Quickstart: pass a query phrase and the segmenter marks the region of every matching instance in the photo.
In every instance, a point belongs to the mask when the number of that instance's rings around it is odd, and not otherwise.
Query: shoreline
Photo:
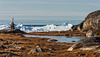
[[[0,52],[1,54],[0,55],[2,55],[3,56],[5,52],[8,53],[6,52],[10,52],[17,55],[12,55],[15,57],[33,57],[31,56],[35,57],[39,57],[37,56],[42,57],[44,56],[45,57],[60,57],[65,56],[63,57],[70,56],[68,57],[75,56],[73,57],[82,56],[99,56],[99,53],[92,50],[92,52],[90,51],[82,51],[78,49],[74,50],[71,52],[67,51],[68,48],[74,44],[72,43],[63,43],[52,41],[48,41],[47,42],[48,38],[44,38],[34,37],[26,37],[18,36],[18,34],[0,34],[0,39],[4,40],[0,42],[0,45],[2,45],[6,47],[7,47],[9,48],[2,49]],[[41,46],[39,47],[45,50],[45,52],[39,52],[31,54],[29,54],[30,50],[35,49],[37,44],[38,44]],[[8,41],[9,44],[4,44],[6,40],[7,41]],[[15,47],[18,46],[22,48],[12,48]],[[53,50],[48,50],[52,48],[53,48],[55,49]],[[83,54],[85,55],[82,55]]]
[[[62,32],[56,31],[52,31],[50,32],[35,32],[27,33],[25,34],[33,35],[37,35],[50,36],[86,36],[86,32],[72,31],[74,32],[66,31],[60,31]],[[95,31],[97,30],[93,30],[96,36],[96,37],[100,37],[100,32],[99,34],[100,30]]]
[[[49,32],[35,32],[27,33],[25,34],[36,35],[41,35],[54,36],[85,36],[86,33],[75,32],[65,31],[60,31],[62,32],[56,31],[53,31]]]

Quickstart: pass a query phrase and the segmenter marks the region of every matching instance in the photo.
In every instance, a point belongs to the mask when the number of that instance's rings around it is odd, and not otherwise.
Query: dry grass
[[[10,46],[11,48],[7,49],[0,50],[0,56],[2,52],[11,52],[17,55],[12,56],[14,57],[99,57],[100,55],[100,53],[99,53],[92,51],[81,51],[78,49],[71,51],[73,52],[68,52],[67,50],[71,45],[72,47],[72,43],[59,43],[58,41],[58,43],[54,41],[48,41],[47,42],[48,38],[44,38],[32,37],[23,37],[19,36],[16,34],[17,35],[9,34],[0,34],[0,39],[2,39],[4,40],[0,42],[0,44],[1,45],[3,45],[7,47]],[[33,54],[28,54],[32,48],[33,50],[38,43],[42,49],[43,48],[46,52],[42,52]],[[14,45],[10,45],[12,44],[6,45],[2,44],[1,42],[5,42],[3,41],[9,41],[7,42],[15,43],[15,42],[18,44]],[[19,46],[23,47],[20,49],[12,48],[12,47],[14,47],[15,46]],[[53,52],[51,53],[50,54],[51,50],[50,52],[49,48],[53,48],[52,47],[56,49],[51,51]]]
[[[53,31],[51,32],[35,32],[29,33],[27,34],[36,35],[42,35],[55,36],[85,36],[85,33],[81,33],[77,31],[75,32],[63,31],[59,32],[57,31]]]

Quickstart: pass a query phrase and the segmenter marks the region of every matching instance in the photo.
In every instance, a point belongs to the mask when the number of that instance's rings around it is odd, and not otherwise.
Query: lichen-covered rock
[[[70,51],[71,51],[78,46],[83,46],[83,47],[90,43],[99,42],[100,42],[100,37],[94,37],[94,33],[90,30],[89,30],[86,35],[87,35],[87,38],[84,38],[80,40],[73,45],[67,50]]]
[[[100,47],[100,45],[99,46],[95,46],[85,47],[79,49],[81,50],[91,50],[96,49]]]
[[[93,12],[88,15],[83,22],[77,25],[72,27],[71,30],[72,31],[79,30],[77,31],[82,31],[94,29],[99,29],[100,27],[100,10]]]
[[[82,46],[83,47],[91,43],[98,42],[100,42],[100,37],[87,37],[89,38],[84,38],[72,45],[68,50],[69,51],[71,51],[75,48],[79,46]]]
[[[94,37],[95,36],[93,32],[94,31],[89,30],[86,34],[86,37]]]
[[[28,53],[31,54],[39,52],[45,52],[45,50],[41,48],[35,48],[37,49],[33,49]]]

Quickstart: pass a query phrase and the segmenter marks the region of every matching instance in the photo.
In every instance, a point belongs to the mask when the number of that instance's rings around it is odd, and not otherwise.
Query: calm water
[[[72,23],[70,24],[76,25],[82,22],[84,20],[14,20],[14,23],[17,24],[21,23],[26,26],[43,26],[53,24],[57,25],[61,25],[63,23],[67,22],[68,23]],[[5,24],[12,21],[10,20],[0,20],[0,26],[1,24]]]
[[[40,38],[51,38],[48,40],[49,41],[50,39],[56,39],[56,40],[59,40],[57,42],[66,42],[66,43],[74,43],[72,41],[76,41],[76,42],[85,37],[84,36],[73,36],[73,37],[66,37],[66,36],[39,36],[39,35],[24,35],[25,37],[40,37]],[[75,43],[75,42],[74,42]]]

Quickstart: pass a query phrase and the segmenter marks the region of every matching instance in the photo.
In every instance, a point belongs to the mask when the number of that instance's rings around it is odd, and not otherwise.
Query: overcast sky
[[[0,20],[3,19],[11,19],[13,17],[16,19],[29,19],[33,20],[40,19],[38,20],[42,19],[40,20],[44,19],[43,20],[49,19],[48,20],[51,18],[45,17],[43,16],[47,16],[51,17],[50,16],[52,17],[53,16],[64,16],[68,17],[71,16],[75,16],[73,17],[77,16],[77,19],[81,17],[83,17],[87,16],[87,14],[93,11],[99,10],[100,8],[100,0],[0,0]],[[39,17],[35,17],[38,16],[42,16],[44,18]],[[60,19],[65,19],[62,17],[60,17]],[[55,19],[59,19],[57,18],[55,17]]]

